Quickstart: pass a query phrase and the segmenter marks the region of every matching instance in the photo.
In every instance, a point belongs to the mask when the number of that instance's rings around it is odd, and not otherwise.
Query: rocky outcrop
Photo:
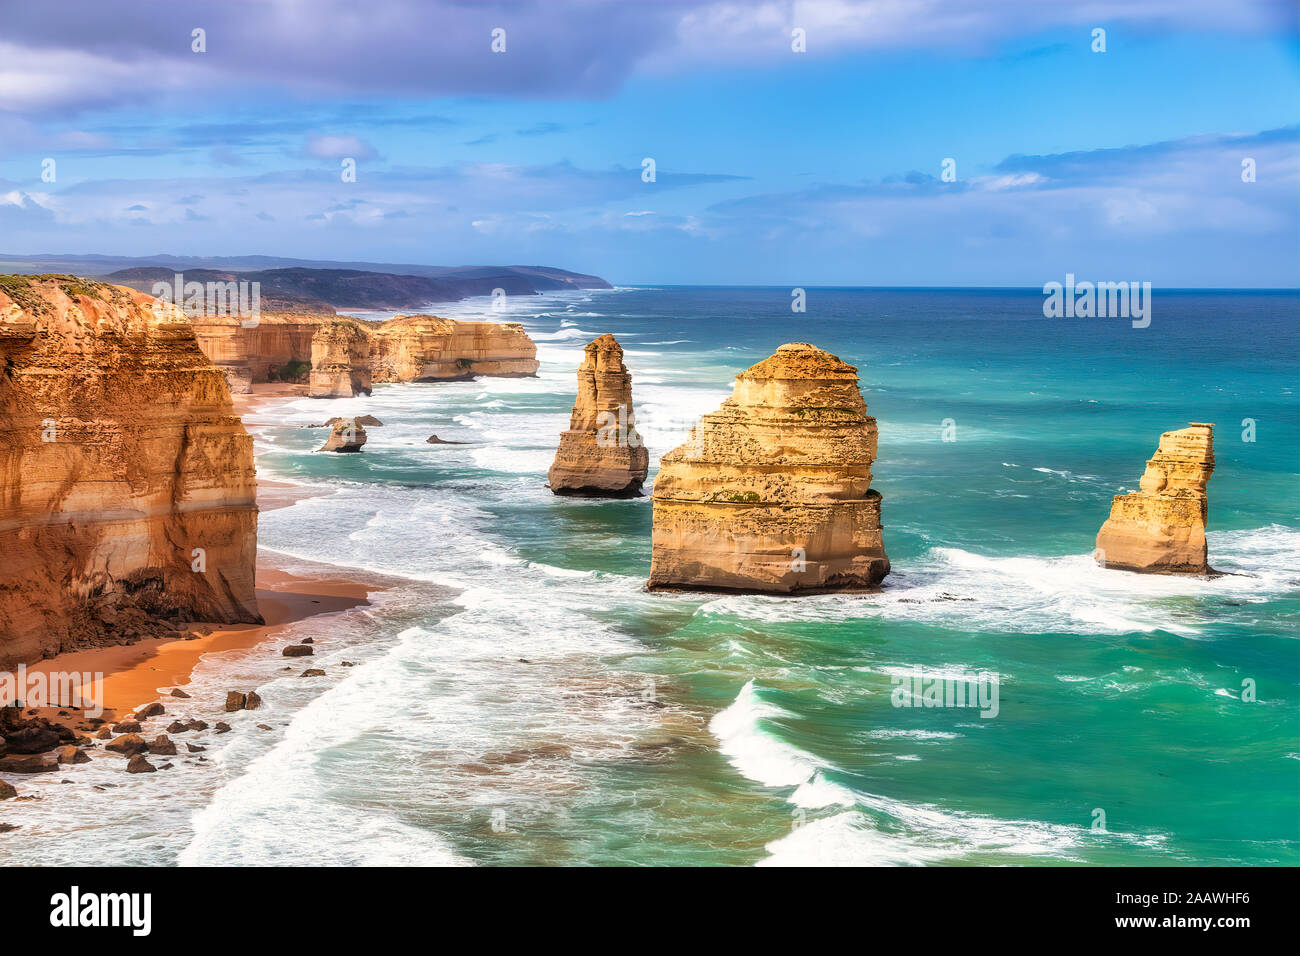
[[[464,380],[478,375],[512,377],[534,376],[539,368],[535,346],[520,324],[451,320],[428,315],[397,316],[374,331],[371,365],[374,382]]]
[[[578,372],[578,395],[571,413],[569,429],[562,434],[554,462],[548,472],[549,487],[557,495],[622,498],[639,496],[648,471],[648,452],[635,428],[631,389],[631,376],[623,362],[623,350],[613,336],[606,334],[588,344]]]
[[[308,396],[312,397],[331,398],[349,398],[359,394],[371,395],[371,375],[369,366],[370,338],[365,329],[355,321],[341,319],[320,324],[313,334]]]
[[[360,452],[368,437],[365,430],[356,419],[346,418],[335,419],[329,436],[326,441],[318,451],[323,452],[353,453]]]
[[[1148,462],[1137,492],[1114,496],[1110,516],[1097,534],[1095,559],[1106,568],[1152,573],[1211,574],[1205,532],[1208,516],[1206,487],[1214,469],[1213,424],[1190,423],[1188,427],[1162,434],[1155,454]]]
[[[186,316],[138,292],[66,276],[0,277],[0,583],[0,667],[38,659],[73,648],[128,641],[152,631],[159,619],[259,623],[253,585],[257,514],[251,437],[234,414],[223,373],[202,353]]]
[[[653,492],[651,589],[678,588],[794,593],[872,589],[888,574],[890,566],[882,543],[880,494],[870,488],[872,464],[876,456],[877,430],[858,389],[857,369],[813,345],[798,343],[781,346],[775,354],[738,375],[733,394],[716,412],[703,416],[686,443],[662,457]]]

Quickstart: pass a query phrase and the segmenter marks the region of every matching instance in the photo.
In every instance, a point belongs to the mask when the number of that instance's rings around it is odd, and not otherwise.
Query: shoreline
[[[369,596],[388,588],[351,569],[281,555],[258,547],[254,586],[264,625],[233,625],[193,622],[190,636],[175,638],[145,638],[134,643],[66,652],[26,666],[28,675],[61,672],[103,675],[96,696],[106,720],[113,720],[189,684],[195,669],[207,654],[250,648],[272,640],[287,626],[309,618],[370,605]],[[279,400],[305,396],[307,387],[283,383],[254,384],[252,393],[232,396],[235,412],[244,420],[275,407]],[[257,501],[259,512],[275,510],[328,492],[284,480],[257,478]],[[68,720],[57,713],[73,708],[43,707],[28,709],[57,722]]]

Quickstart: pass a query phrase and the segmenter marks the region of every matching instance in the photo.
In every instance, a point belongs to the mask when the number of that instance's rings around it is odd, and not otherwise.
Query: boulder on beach
[[[282,655],[286,657],[292,657],[313,656],[313,649],[310,645],[300,644],[296,645],[289,645],[283,648]]]
[[[129,756],[147,750],[147,743],[139,734],[129,733],[114,739],[105,745],[106,750],[116,753]]]
[[[156,772],[157,768],[148,762],[148,760],[141,754],[136,754],[130,759],[126,768],[126,772],[131,773],[149,773]]]
[[[460,445],[471,444],[468,442],[449,440],[445,440],[434,434],[425,440],[425,443],[439,445]]]
[[[161,715],[165,714],[165,708],[161,703],[155,702],[147,705],[139,710],[135,714],[135,720],[139,720]]]
[[[160,735],[148,743],[148,751],[150,754],[167,756],[177,754],[177,749],[174,742],[166,735]]]
[[[80,764],[90,762],[90,758],[77,746],[70,744],[59,749],[56,757],[58,764]]]

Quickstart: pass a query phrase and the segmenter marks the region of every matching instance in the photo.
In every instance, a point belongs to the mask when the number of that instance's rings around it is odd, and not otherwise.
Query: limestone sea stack
[[[366,330],[356,321],[340,319],[321,324],[313,334],[311,350],[311,367],[308,393],[309,397],[336,398],[349,398],[359,394],[371,395],[370,341]]]
[[[331,432],[326,441],[318,451],[322,452],[355,453],[360,452],[368,437],[364,428],[356,418],[337,418],[332,420]]]
[[[877,428],[859,392],[857,369],[822,349],[806,343],[792,343],[737,376],[734,393],[716,412],[703,416],[686,443],[663,456],[653,489],[652,563],[648,587],[792,593],[874,589],[891,569],[882,542],[880,493],[870,488],[872,464],[877,454]]]
[[[1114,497],[1110,516],[1097,534],[1095,559],[1106,568],[1153,573],[1178,574],[1211,574],[1205,533],[1208,517],[1206,487],[1214,469],[1213,424],[1193,422],[1188,427],[1162,434],[1155,455],[1148,461],[1140,482],[1140,491]]]
[[[589,343],[578,371],[578,395],[571,413],[569,429],[562,434],[554,462],[548,472],[548,486],[557,495],[622,498],[639,496],[648,471],[648,452],[635,428],[631,389],[631,376],[623,363],[623,350],[612,335],[606,334]]]
[[[68,276],[0,276],[0,605],[0,668],[35,660],[71,649],[132,640],[163,625],[160,619],[260,624],[253,585],[257,516],[252,441],[233,409],[224,373],[201,352],[186,316],[140,292]]]

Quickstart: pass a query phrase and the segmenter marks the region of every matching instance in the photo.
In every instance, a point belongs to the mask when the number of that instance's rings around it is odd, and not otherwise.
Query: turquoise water
[[[791,314],[789,289],[658,288],[563,294],[512,301],[510,310],[540,344],[538,379],[379,386],[369,400],[295,400],[253,418],[261,474],[315,484],[328,493],[261,516],[260,544],[279,553],[396,576],[372,607],[305,622],[328,679],[284,677],[273,651],[222,664],[196,685],[218,701],[234,666],[261,688],[273,735],[239,722],[214,776],[196,777],[191,804],[161,844],[124,840],[143,824],[128,814],[103,832],[102,859],[193,863],[338,862],[529,864],[1295,864],[1299,861],[1300,414],[1296,294],[1156,291],[1150,329],[1111,319],[1044,320],[1037,291],[809,289],[807,314]],[[582,344],[607,331],[622,341],[652,465],[729,392],[733,375],[788,341],[812,341],[856,365],[881,436],[875,474],[893,571],[882,594],[796,598],[648,593],[650,500],[592,502],[551,496],[543,481],[573,399]],[[1161,433],[1193,421],[1216,422],[1217,469],[1210,485],[1210,563],[1231,575],[1209,580],[1134,575],[1097,568],[1088,556],[1113,494],[1133,489]],[[998,711],[893,706],[894,677],[998,675]],[[314,455],[325,433],[296,425],[363,411],[381,418],[361,456]],[[450,314],[481,317],[486,306],[470,300]],[[430,433],[472,444],[427,446]],[[1255,442],[1243,441],[1243,419],[1255,420]]]

